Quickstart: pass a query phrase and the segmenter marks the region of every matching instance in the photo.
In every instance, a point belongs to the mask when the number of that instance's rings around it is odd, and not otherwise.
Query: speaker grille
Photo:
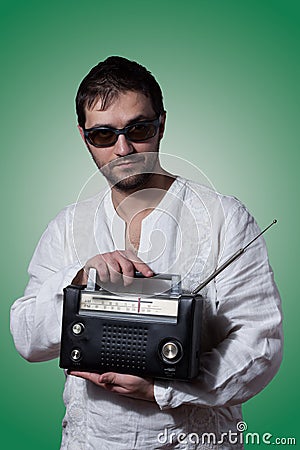
[[[121,369],[123,371],[130,368],[131,369],[146,370],[146,351],[148,332],[148,328],[140,326],[120,325],[113,325],[105,323],[103,325],[103,330],[100,354],[100,365],[117,369]]]

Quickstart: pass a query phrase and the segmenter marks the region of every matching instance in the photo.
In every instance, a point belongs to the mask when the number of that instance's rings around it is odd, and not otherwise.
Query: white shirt
[[[233,444],[222,433],[237,432],[237,422],[241,420],[241,404],[263,389],[276,373],[280,365],[282,337],[280,299],[269,264],[264,240],[262,236],[236,261],[206,286],[201,293],[205,300],[203,325],[203,348],[199,377],[191,382],[168,380],[155,380],[154,390],[156,403],[128,398],[106,391],[85,380],[67,375],[64,393],[66,413],[63,423],[62,449],[106,450],[161,449],[195,449],[220,448],[216,442],[223,440],[222,449],[231,449]],[[67,286],[87,260],[96,254],[125,248],[125,222],[115,213],[109,190],[91,199],[67,207],[49,224],[36,249],[29,267],[30,280],[24,295],[13,304],[11,312],[11,329],[17,350],[29,361],[43,361],[59,357],[60,345],[63,288]],[[256,223],[244,206],[235,198],[218,194],[208,188],[178,177],[155,210],[143,220],[138,255],[157,273],[181,273],[184,289],[190,291],[234,253],[249,242],[259,231]],[[215,437],[208,437],[204,446],[201,442],[203,433],[214,433]],[[243,448],[242,443],[233,445],[235,449]]]

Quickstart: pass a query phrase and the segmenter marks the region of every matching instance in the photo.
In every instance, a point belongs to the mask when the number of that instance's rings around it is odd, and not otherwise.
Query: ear
[[[163,137],[165,129],[166,119],[166,111],[164,111],[161,115],[161,121],[159,129],[159,139],[160,141]]]
[[[88,149],[89,150],[90,150],[84,134],[83,128],[78,124],[77,127],[79,131],[81,136],[84,143]]]
[[[82,127],[78,124],[77,127],[84,142],[86,143],[85,137],[84,134]]]

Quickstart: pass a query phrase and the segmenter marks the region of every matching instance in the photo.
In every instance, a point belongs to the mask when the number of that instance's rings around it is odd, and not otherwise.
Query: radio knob
[[[179,345],[175,342],[167,342],[163,345],[162,349],[162,353],[164,358],[168,360],[173,360],[177,357],[180,350]]]
[[[73,334],[77,335],[81,334],[84,330],[84,325],[81,323],[76,323],[72,326],[72,330]]]
[[[71,353],[71,359],[74,361],[78,361],[81,357],[81,353],[79,349],[73,349]]]

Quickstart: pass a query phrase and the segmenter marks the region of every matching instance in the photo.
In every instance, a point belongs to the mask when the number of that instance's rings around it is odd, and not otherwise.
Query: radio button
[[[179,345],[175,342],[169,341],[164,344],[162,348],[162,354],[165,359],[169,361],[172,361],[179,357],[180,348]]]
[[[79,361],[81,358],[81,351],[78,349],[73,349],[70,356],[73,361]]]
[[[81,335],[79,334],[83,333],[84,329],[84,325],[81,323],[75,323],[72,327],[72,331],[74,335]]]

